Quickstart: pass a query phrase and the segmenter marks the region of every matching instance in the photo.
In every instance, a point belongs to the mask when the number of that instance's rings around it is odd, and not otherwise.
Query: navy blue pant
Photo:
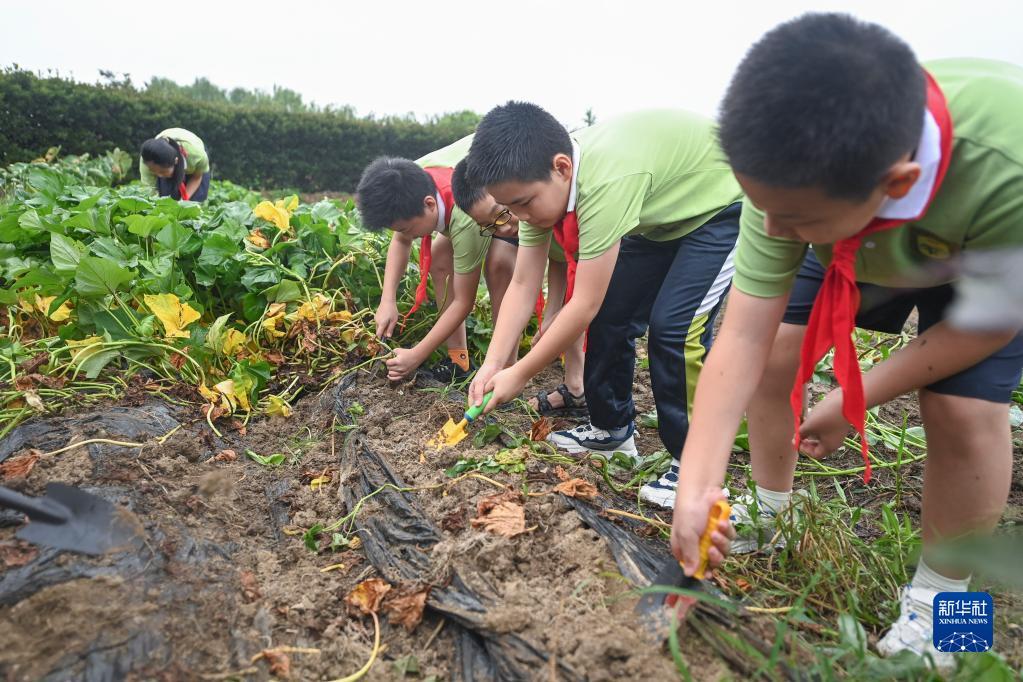
[[[918,310],[918,333],[922,333],[941,320],[955,297],[954,285],[946,284],[928,288],[900,289],[864,283],[857,283],[861,297],[860,307],[856,317],[856,327],[893,334],[900,334],[913,308]],[[1023,332],[1005,346],[975,365],[925,387],[929,390],[938,393],[1002,403],[1010,402],[1012,394],[1019,385],[1023,368]],[[807,326],[812,307],[823,280],[825,269],[811,248],[807,253],[794,285],[783,321],[790,324]]]
[[[623,238],[616,264],[603,304],[590,326],[584,368],[585,393],[592,424],[602,429],[619,428],[636,417],[632,389],[636,361],[635,340],[649,330],[648,347],[652,388],[656,404],[661,439],[671,456],[679,457],[687,435],[693,393],[705,354],[710,346],[714,320],[730,284],[733,268],[731,258],[739,232],[740,203],[727,207],[700,228],[682,238],[660,243],[641,237]]]
[[[169,196],[175,199],[181,199],[179,187],[175,184],[171,178],[163,178],[157,177],[157,187],[158,195],[162,197]],[[208,171],[203,176],[200,184],[193,195],[188,199],[197,202],[201,202],[207,199],[211,176]]]

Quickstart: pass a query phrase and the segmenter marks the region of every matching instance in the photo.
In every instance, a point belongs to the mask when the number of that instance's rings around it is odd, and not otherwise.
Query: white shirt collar
[[[572,144],[573,149],[572,153],[573,169],[573,173],[572,184],[568,201],[566,212],[571,212],[575,211],[579,171],[579,165],[581,152],[579,143],[573,139]]]
[[[925,110],[923,131],[914,158],[921,166],[921,174],[906,196],[899,199],[887,198],[880,208],[876,217],[885,219],[910,220],[917,218],[924,213],[933,190],[941,160],[941,139],[940,130],[934,117],[929,110]]]
[[[446,206],[439,192],[435,196],[438,209],[438,220],[436,230],[441,233],[446,233],[447,228],[446,221]]]

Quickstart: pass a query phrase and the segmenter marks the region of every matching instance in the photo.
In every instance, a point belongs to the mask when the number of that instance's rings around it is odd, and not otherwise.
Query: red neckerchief
[[[407,318],[418,310],[427,297],[427,280],[432,261],[431,246],[431,235],[422,236],[419,258],[420,279],[415,292],[414,304],[404,316],[401,325],[404,329]],[[453,173],[453,168],[447,167],[430,167],[423,170],[433,179],[438,194],[443,202],[445,212],[444,219],[446,228],[450,225],[453,209],[455,205],[451,185],[451,180]]]
[[[802,345],[799,370],[790,397],[791,406],[795,419],[794,444],[798,450],[804,386],[811,378],[818,362],[834,345],[835,351],[833,366],[835,376],[843,391],[842,414],[860,436],[861,452],[865,465],[864,484],[871,479],[871,467],[865,429],[866,404],[858,358],[852,338],[860,299],[855,277],[856,254],[863,237],[921,219],[937,193],[950,162],[952,142],[952,123],[944,95],[930,74],[925,72],[927,83],[927,109],[934,118],[940,131],[941,157],[932,189],[926,205],[917,217],[906,219],[874,219],[860,233],[834,244],[831,263],[826,271],[823,283],[816,297]]]

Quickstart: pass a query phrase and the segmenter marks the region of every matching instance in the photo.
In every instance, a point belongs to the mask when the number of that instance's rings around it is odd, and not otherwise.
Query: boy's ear
[[[886,195],[894,200],[904,198],[919,179],[921,172],[920,164],[910,160],[900,160],[888,172],[883,182]]]
[[[571,157],[563,153],[557,153],[552,160],[552,168],[553,172],[564,178],[571,178],[573,170],[573,163]]]
[[[429,213],[435,211],[437,208],[437,202],[435,196],[430,195],[423,198],[423,203],[425,213]]]

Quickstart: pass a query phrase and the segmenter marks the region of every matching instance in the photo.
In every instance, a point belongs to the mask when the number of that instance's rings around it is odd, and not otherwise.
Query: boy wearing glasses
[[[597,124],[571,134],[547,112],[530,103],[510,102],[489,112],[479,124],[467,160],[470,176],[523,221],[514,275],[485,361],[470,387],[470,399],[478,405],[487,391],[495,391],[487,410],[516,397],[526,382],[588,329],[584,379],[590,424],[550,435],[549,441],[572,452],[624,453],[638,459],[633,435],[635,410],[632,398],[636,339],[649,330],[650,370],[662,441],[675,461],[662,479],[642,487],[642,497],[655,504],[672,506],[678,479],[678,458],[686,438],[690,400],[712,332],[713,321],[732,276],[732,254],[738,234],[741,191],[715,139],[712,121],[678,110],[641,111]],[[568,261],[568,301],[531,351],[511,368],[503,364],[525,325],[539,287],[552,240],[561,245]]]
[[[475,219],[459,206],[453,186],[455,165],[466,155],[472,137],[468,136],[440,150],[431,153],[413,162],[406,159],[383,157],[372,162],[364,172],[357,190],[357,199],[364,227],[371,230],[391,228],[394,232],[387,256],[382,299],[376,315],[378,337],[389,337],[398,323],[396,292],[409,258],[412,242],[420,237],[420,278],[415,303],[406,318],[426,299],[426,274],[432,275],[440,315],[427,335],[412,348],[397,348],[387,363],[389,380],[401,380],[411,375],[441,345],[447,345],[449,358],[435,368],[432,374],[440,381],[464,380],[471,372],[464,321],[474,306],[481,272],[485,275],[496,320],[504,293],[511,278],[517,244],[517,220],[504,206],[498,206],[487,194],[471,204]]]

